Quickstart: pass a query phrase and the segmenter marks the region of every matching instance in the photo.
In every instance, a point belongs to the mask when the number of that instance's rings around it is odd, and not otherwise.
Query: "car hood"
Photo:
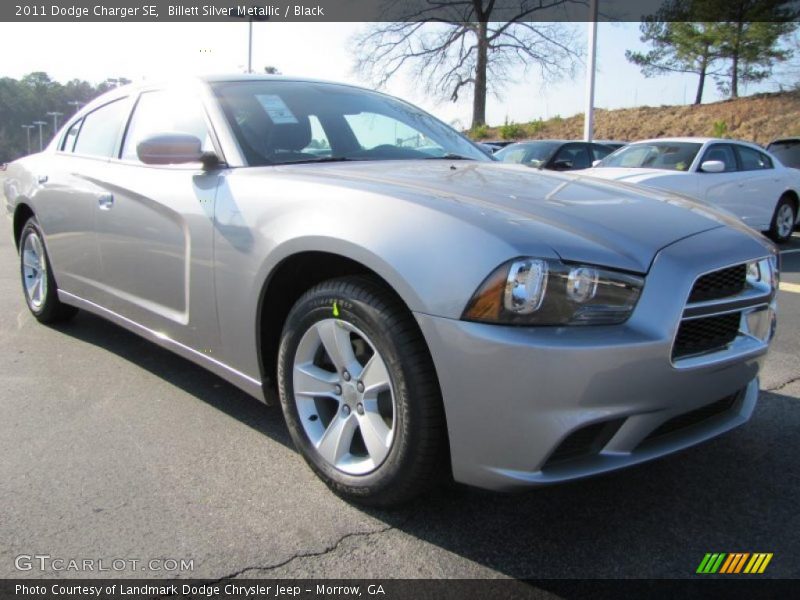
[[[655,177],[667,175],[685,174],[685,172],[659,169],[631,168],[605,167],[594,168],[578,171],[579,174],[606,179],[625,182],[634,184],[646,181]]]
[[[581,175],[538,170],[522,166],[468,161],[424,160],[420,161],[385,161],[295,165],[263,168],[275,169],[294,178],[311,179],[319,183],[348,187],[394,197],[441,210],[489,231],[511,243],[522,254],[526,252],[526,242],[533,248],[545,244],[564,260],[596,264],[645,273],[659,250],[683,238],[726,225],[742,228],[734,220],[701,203],[665,192],[605,181]]]

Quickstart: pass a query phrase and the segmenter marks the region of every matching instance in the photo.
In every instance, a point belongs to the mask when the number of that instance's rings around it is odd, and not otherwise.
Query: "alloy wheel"
[[[780,237],[785,238],[789,237],[793,229],[795,217],[792,207],[788,204],[783,204],[779,209],[776,220],[777,230]]]
[[[322,319],[307,330],[298,345],[293,364],[293,393],[297,411],[305,433],[322,458],[337,469],[349,475],[364,475],[378,468],[388,456],[394,439],[396,407],[395,394],[385,361],[366,334],[350,323],[337,319]]]
[[[26,296],[33,309],[39,310],[43,305],[47,294],[47,268],[43,243],[39,235],[35,231],[29,233],[25,238],[22,251],[22,264],[23,278]]]

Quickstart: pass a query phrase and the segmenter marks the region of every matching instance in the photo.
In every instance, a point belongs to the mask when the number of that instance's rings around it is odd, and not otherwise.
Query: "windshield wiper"
[[[447,153],[441,156],[435,156],[425,157],[424,160],[474,160],[476,159],[464,156],[454,153]]]
[[[355,161],[359,159],[355,159],[342,156],[336,157],[330,156],[328,157],[322,157],[311,159],[307,159],[274,163],[276,165],[284,166],[297,164],[320,163],[338,162]]]

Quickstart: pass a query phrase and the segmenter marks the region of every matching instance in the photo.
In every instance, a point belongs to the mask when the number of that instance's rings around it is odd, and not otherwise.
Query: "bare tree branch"
[[[359,76],[379,87],[385,86],[389,80],[406,68],[419,81],[426,93],[441,100],[458,101],[466,88],[473,91],[473,126],[485,123],[486,92],[499,95],[521,66],[524,73],[534,66],[546,82],[573,73],[582,56],[582,46],[577,44],[574,26],[564,23],[531,22],[536,13],[571,4],[585,4],[585,0],[414,0],[406,13],[402,13],[405,0],[393,0],[392,14],[402,14],[402,22],[377,23],[356,35],[351,42],[356,59],[354,69]],[[494,14],[501,14],[509,20],[492,21]]]

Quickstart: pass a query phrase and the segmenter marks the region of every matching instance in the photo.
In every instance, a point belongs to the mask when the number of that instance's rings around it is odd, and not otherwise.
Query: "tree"
[[[570,3],[571,0],[517,0],[512,3],[498,3],[494,0],[452,0],[452,2],[431,2],[433,8],[413,10],[389,23],[376,23],[354,37],[352,42],[356,72],[380,88],[406,66],[412,67],[416,76],[428,94],[456,102],[467,89],[473,93],[472,128],[485,124],[487,91],[498,94],[511,79],[514,69],[536,67],[545,81],[551,81],[572,73],[582,54],[582,45],[575,43],[575,30],[564,23],[533,23],[537,12]]]
[[[27,153],[28,149],[26,130],[22,127],[38,120],[48,121],[48,126],[44,128],[44,134],[49,138],[54,134],[47,113],[53,111],[61,112],[65,115],[72,115],[77,107],[88,102],[111,86],[105,82],[97,86],[81,80],[72,80],[63,85],[53,80],[44,72],[34,72],[23,77],[19,80],[6,77],[0,79],[0,162],[11,161]],[[34,148],[38,150],[38,137]],[[116,80],[126,82],[124,77]]]
[[[791,51],[781,46],[781,40],[797,28],[798,11],[795,0],[667,0],[658,11],[644,20],[641,26],[642,41],[653,44],[653,49],[646,54],[628,51],[626,55],[630,61],[640,65],[645,76],[674,72],[697,73],[700,77],[695,104],[701,100],[706,75],[713,75],[721,90],[732,97],[738,97],[740,82],[755,82],[765,80],[771,74],[774,64],[787,60],[791,55]]]
[[[653,16],[644,20],[640,27],[642,33],[640,41],[652,44],[653,48],[646,53],[627,50],[625,54],[629,61],[639,66],[645,78],[670,73],[693,73],[699,76],[694,105],[701,104],[707,75],[711,74],[716,75],[722,72],[713,70],[714,65],[721,60],[722,29],[717,23],[705,22],[676,22],[659,20]]]
[[[264,67],[264,73],[267,74],[276,75],[280,75],[281,73],[280,71],[277,67],[269,65]]]
[[[730,69],[726,75],[718,78],[718,87],[732,98],[739,97],[739,83],[744,84],[763,81],[770,76],[775,65],[792,57],[792,49],[780,47],[780,40],[795,28],[797,24],[787,23],[757,22],[733,22],[724,24],[724,28],[727,32],[726,40],[721,47],[723,54],[730,62]]]

